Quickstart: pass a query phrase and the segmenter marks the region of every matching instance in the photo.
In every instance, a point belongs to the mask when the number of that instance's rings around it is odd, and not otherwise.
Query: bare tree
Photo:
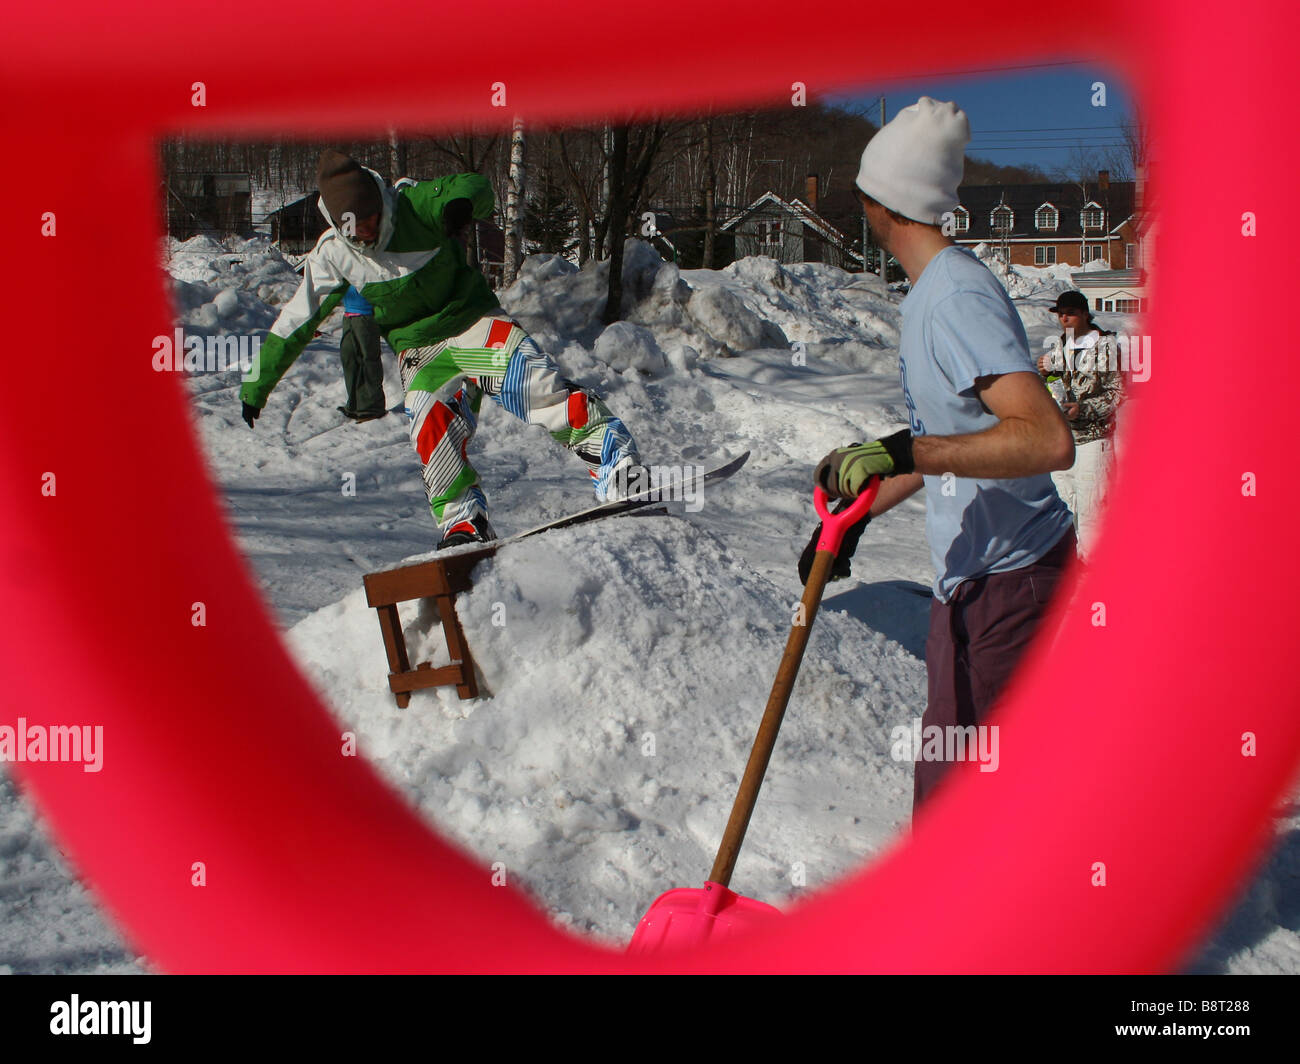
[[[1120,123],[1125,146],[1123,150],[1127,159],[1130,177],[1136,180],[1139,175],[1145,173],[1151,157],[1151,139],[1149,123],[1137,112]]]
[[[623,251],[628,199],[627,190],[627,167],[629,130],[626,125],[614,127],[609,162],[609,209],[606,214],[604,227],[609,234],[609,274],[606,305],[603,318],[607,325],[620,319],[621,312]],[[623,224],[614,224],[614,219],[621,219]]]

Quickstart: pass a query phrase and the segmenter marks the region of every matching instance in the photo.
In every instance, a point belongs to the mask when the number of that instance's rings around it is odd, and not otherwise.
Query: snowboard
[[[742,468],[751,452],[747,451],[738,457],[720,466],[691,476],[669,481],[661,485],[653,485],[622,500],[600,504],[573,514],[550,521],[500,540],[500,544],[511,543],[550,530],[582,524],[612,516],[625,514],[661,503],[683,501],[691,492],[726,480]]]

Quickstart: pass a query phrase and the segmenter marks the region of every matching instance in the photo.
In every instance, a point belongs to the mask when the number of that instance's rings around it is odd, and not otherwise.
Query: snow
[[[450,687],[416,692],[405,710],[394,705],[375,613],[365,605],[361,574],[429,554],[435,533],[401,415],[357,426],[340,418],[339,317],[330,320],[274,393],[254,433],[240,421],[234,373],[200,373],[189,378],[195,426],[226,499],[232,525],[302,670],[374,764],[426,819],[488,863],[500,861],[557,922],[614,944],[626,942],[642,912],[663,889],[702,884],[714,857],[800,594],[795,562],[813,527],[808,473],[830,447],[892,431],[906,421],[897,368],[900,298],[873,277],[752,257],[719,271],[681,271],[636,240],[626,247],[624,321],[603,325],[607,263],[579,269],[555,256],[532,256],[502,302],[570,377],[596,390],[632,429],[649,464],[712,463],[753,451],[739,475],[708,490],[700,513],[611,519],[523,540],[480,567],[457,608],[481,673],[482,696],[462,702]],[[889,730],[923,712],[930,565],[921,496],[871,526],[853,563],[853,578],[829,586],[732,883],[742,893],[780,906],[872,859],[909,823],[912,766],[890,759]],[[6,773],[0,776],[0,972],[147,972],[110,926]],[[189,334],[262,334],[298,284],[291,265],[263,242],[196,239],[166,247],[178,324]],[[472,450],[502,536],[590,504],[584,468],[543,434],[486,405]],[[1188,970],[1242,973],[1300,971],[1300,806],[1277,819],[1279,848]],[[1046,309],[1068,284],[1068,268],[1000,270],[1036,348],[1057,329]],[[409,603],[400,611],[413,661],[447,659],[429,609]],[[395,364],[385,348],[387,400],[401,406]],[[1129,330],[1128,319],[1099,315],[1104,327]]]

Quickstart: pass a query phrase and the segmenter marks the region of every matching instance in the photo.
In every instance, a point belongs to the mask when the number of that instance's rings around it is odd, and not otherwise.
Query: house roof
[[[1076,288],[1091,288],[1142,285],[1145,281],[1145,270],[1104,270],[1071,272],[1071,280]]]
[[[1106,211],[1102,230],[1088,230],[1088,237],[1097,237],[1114,232],[1134,211],[1135,186],[1133,182],[1112,182],[1108,189],[1100,189],[1094,181],[1083,185],[1075,183],[1041,183],[1017,185],[964,185],[958,188],[959,204],[969,213],[969,229],[958,234],[961,241],[983,241],[994,243],[1002,239],[1002,232],[992,229],[992,211],[1003,203],[1012,210],[1012,227],[1007,236],[1011,239],[1039,239],[1044,241],[1081,240],[1084,235],[1080,215],[1082,208],[1091,202],[1099,205]],[[1035,212],[1046,203],[1054,206],[1059,214],[1056,230],[1041,230],[1035,227]]]

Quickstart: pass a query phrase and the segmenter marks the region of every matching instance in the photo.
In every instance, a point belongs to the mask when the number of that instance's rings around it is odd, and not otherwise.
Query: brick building
[[[1101,171],[1096,182],[977,186],[965,184],[958,189],[959,206],[954,213],[953,239],[960,245],[971,246],[984,242],[1000,252],[1010,264],[1042,267],[1058,264],[1081,266],[1100,258],[1113,270],[1130,270],[1140,267],[1140,238],[1134,224],[1136,187],[1134,182],[1110,182],[1107,171]]]

